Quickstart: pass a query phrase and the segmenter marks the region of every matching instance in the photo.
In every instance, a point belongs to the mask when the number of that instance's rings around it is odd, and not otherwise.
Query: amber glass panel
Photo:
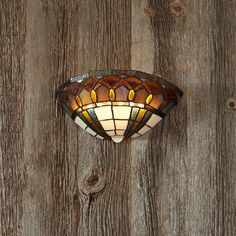
[[[128,98],[131,102],[134,98],[135,94],[135,93],[133,89],[132,89],[129,91]]]
[[[75,97],[78,105],[81,106],[83,105],[81,100],[79,96],[77,94],[76,97]]]
[[[83,105],[86,105],[92,103],[91,97],[90,96],[90,92],[86,91],[88,90],[83,89],[79,95],[82,101]]]
[[[159,94],[160,95],[154,95],[154,96],[150,104],[148,105],[152,106],[152,107],[157,109],[163,102],[163,95]]]
[[[136,121],[141,121],[146,112],[146,110],[144,109],[140,109],[138,115],[136,119]]]
[[[148,104],[152,101],[153,95],[151,94],[147,96],[146,100],[146,104]]]
[[[89,123],[93,123],[93,121],[87,111],[83,111],[82,113],[83,115]]]
[[[115,90],[116,97],[116,101],[127,101],[127,98],[129,91],[126,87],[122,86],[121,86]]]
[[[74,97],[73,97],[69,95],[68,94],[68,99],[70,106],[72,110],[73,111],[79,108],[77,103]]]
[[[91,98],[93,102],[96,102],[97,101],[97,97],[96,92],[97,91],[93,90],[91,92]]]
[[[115,93],[116,92],[112,89],[110,89],[109,92],[109,97],[111,101],[114,101],[116,96]]]

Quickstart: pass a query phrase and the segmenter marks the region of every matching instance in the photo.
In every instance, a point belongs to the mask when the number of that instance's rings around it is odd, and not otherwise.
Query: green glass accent
[[[143,124],[146,124],[148,120],[149,120],[152,115],[152,112],[147,111],[147,112],[141,121]]]
[[[135,120],[139,110],[139,108],[137,108],[133,107],[131,117],[132,120]]]
[[[135,121],[130,120],[125,131],[125,135],[124,133],[125,136],[128,135],[128,134],[131,130],[133,126],[134,122]]]

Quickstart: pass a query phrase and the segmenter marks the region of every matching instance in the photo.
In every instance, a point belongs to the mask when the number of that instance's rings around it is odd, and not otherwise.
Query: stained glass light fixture
[[[104,71],[91,71],[85,74],[79,75],[67,81],[58,89],[57,98],[64,109],[74,121],[78,125],[92,135],[101,139],[111,139],[117,143],[121,142],[124,138],[135,138],[141,136],[153,128],[161,119],[165,117],[178,102],[182,95],[182,91],[169,82],[159,77],[138,71],[114,70],[108,70]]]

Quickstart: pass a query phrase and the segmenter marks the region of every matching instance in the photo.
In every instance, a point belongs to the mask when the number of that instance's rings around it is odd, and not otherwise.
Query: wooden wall
[[[236,69],[236,0],[0,0],[0,7],[0,170],[0,235],[38,236],[91,235],[147,236],[151,235],[174,236],[236,235]],[[94,69],[136,69],[160,75],[180,87],[184,92],[184,96],[177,108],[157,127],[153,131],[141,138],[116,144],[110,141],[101,141],[90,136],[75,125],[58,106],[55,100],[55,90],[66,80],[76,74]]]

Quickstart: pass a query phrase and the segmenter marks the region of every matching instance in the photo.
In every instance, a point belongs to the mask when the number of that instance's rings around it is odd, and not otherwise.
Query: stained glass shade
[[[161,119],[165,117],[178,102],[182,95],[182,91],[172,84],[159,77],[138,71],[108,70],[110,71],[94,71],[74,77],[69,80],[58,89],[57,98],[64,109],[74,121],[78,125],[92,135],[100,139],[111,139],[117,143],[121,142],[124,138],[135,138],[141,136],[156,126]]]

